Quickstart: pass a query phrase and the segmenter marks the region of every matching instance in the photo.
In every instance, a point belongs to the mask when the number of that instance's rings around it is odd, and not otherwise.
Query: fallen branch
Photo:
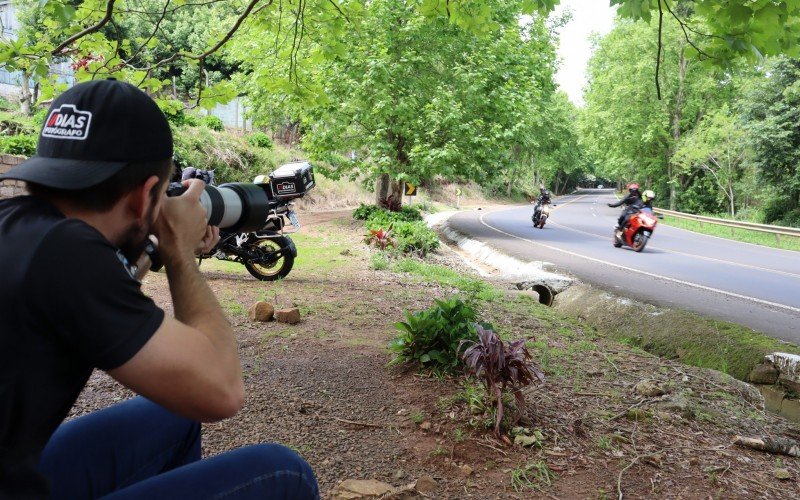
[[[736,435],[732,443],[742,446],[765,452],[782,454],[794,457],[800,457],[800,442],[789,438],[781,437],[771,438],[767,437],[759,438],[751,438]]]

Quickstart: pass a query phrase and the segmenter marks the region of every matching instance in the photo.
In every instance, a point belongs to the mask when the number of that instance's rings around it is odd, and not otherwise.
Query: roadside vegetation
[[[800,238],[796,237],[780,235],[777,239],[775,235],[761,232],[738,228],[727,227],[669,216],[665,215],[661,223],[683,229],[700,233],[769,247],[796,251],[800,251]]]

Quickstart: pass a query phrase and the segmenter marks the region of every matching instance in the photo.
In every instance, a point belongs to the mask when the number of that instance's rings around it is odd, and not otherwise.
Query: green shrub
[[[385,252],[374,252],[370,257],[370,268],[374,270],[385,270],[389,268],[390,264],[390,260],[388,254]]]
[[[399,248],[406,253],[415,253],[420,255],[424,255],[439,248],[439,240],[437,234],[423,222],[419,221],[415,222],[404,222],[400,221],[395,223],[392,227],[394,236],[397,240]]]
[[[452,372],[462,362],[457,353],[462,340],[478,340],[475,325],[477,316],[475,311],[458,298],[453,297],[447,300],[435,300],[435,305],[428,309],[413,314],[406,312],[406,320],[395,325],[401,334],[390,342],[389,349],[396,355],[391,364],[415,362],[438,373]]]
[[[261,131],[255,131],[247,136],[246,139],[249,144],[254,147],[266,149],[273,149],[273,143],[269,136],[265,133]]]
[[[216,131],[221,132],[225,130],[224,124],[222,120],[215,116],[211,115],[207,115],[200,118],[200,123],[207,128]]]
[[[1,96],[0,97],[0,110],[4,110],[9,111],[14,109],[15,108],[8,100]]]
[[[27,156],[35,155],[38,137],[37,136],[31,135],[11,135],[13,136],[0,137],[0,152],[8,154]]]
[[[358,208],[354,210],[352,217],[358,220],[368,220],[374,213],[383,210],[373,204],[367,204],[361,203]]]

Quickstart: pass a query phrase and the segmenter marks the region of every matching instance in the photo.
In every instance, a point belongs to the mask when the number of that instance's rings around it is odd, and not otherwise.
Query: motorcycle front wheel
[[[632,249],[636,252],[641,252],[645,247],[649,238],[649,234],[645,231],[638,231],[633,237],[632,244]]]
[[[276,260],[268,264],[256,262],[251,260],[244,262],[247,271],[254,277],[263,281],[275,281],[286,277],[293,267],[294,257],[290,252],[286,251]],[[268,254],[290,246],[286,237],[279,237],[277,238],[260,238],[254,241],[250,244],[252,249],[264,254]]]
[[[546,215],[541,215],[539,219],[538,226],[538,228],[543,229],[544,226],[546,221],[547,217]]]
[[[615,230],[612,237],[612,244],[615,248],[619,248],[623,246],[620,236],[618,236],[619,232]]]

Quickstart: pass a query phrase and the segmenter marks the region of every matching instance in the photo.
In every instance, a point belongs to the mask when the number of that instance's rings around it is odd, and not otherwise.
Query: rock
[[[345,249],[340,252],[340,255],[344,256],[348,256],[352,254],[351,253],[350,249]]]
[[[257,301],[249,310],[249,318],[254,321],[265,322],[271,320],[275,311],[273,305],[267,302],[263,301]]]
[[[398,469],[394,471],[393,476],[394,479],[399,481],[406,477],[406,473],[403,469]]]
[[[458,466],[459,472],[459,474],[463,477],[468,477],[473,474],[473,469],[468,465],[465,464],[459,467]]]
[[[665,394],[664,390],[654,382],[650,380],[642,380],[634,386],[634,389],[637,394],[647,397],[652,397],[659,396]]]
[[[375,480],[361,480],[349,479],[342,482],[333,489],[332,498],[339,500],[352,500],[378,498],[392,491],[393,487],[386,483]]]
[[[791,478],[791,475],[788,469],[783,468],[779,468],[774,470],[774,475],[777,479],[786,480]]]
[[[431,429],[431,423],[427,421],[425,421],[420,424],[420,429],[427,431]]]
[[[672,395],[669,400],[663,401],[658,403],[658,407],[664,410],[674,412],[686,417],[690,417],[692,415],[691,404],[688,398],[684,393]]]
[[[773,353],[764,357],[765,361],[772,364],[779,372],[778,382],[796,393],[800,393],[800,355],[785,353]]]
[[[765,406],[764,399],[759,390],[754,386],[746,382],[737,379],[727,374],[711,369],[699,369],[709,380],[730,386],[736,393],[759,410],[763,410]]]
[[[415,486],[416,491],[425,494],[432,493],[438,488],[438,484],[431,476],[427,475],[423,475],[416,481]]]
[[[290,308],[292,309],[287,309],[275,311],[275,317],[278,322],[286,323],[291,324],[297,324],[300,320],[300,311],[296,308]]]
[[[776,367],[771,363],[762,363],[753,368],[748,377],[748,379],[751,383],[772,385],[776,383],[780,373]]]

